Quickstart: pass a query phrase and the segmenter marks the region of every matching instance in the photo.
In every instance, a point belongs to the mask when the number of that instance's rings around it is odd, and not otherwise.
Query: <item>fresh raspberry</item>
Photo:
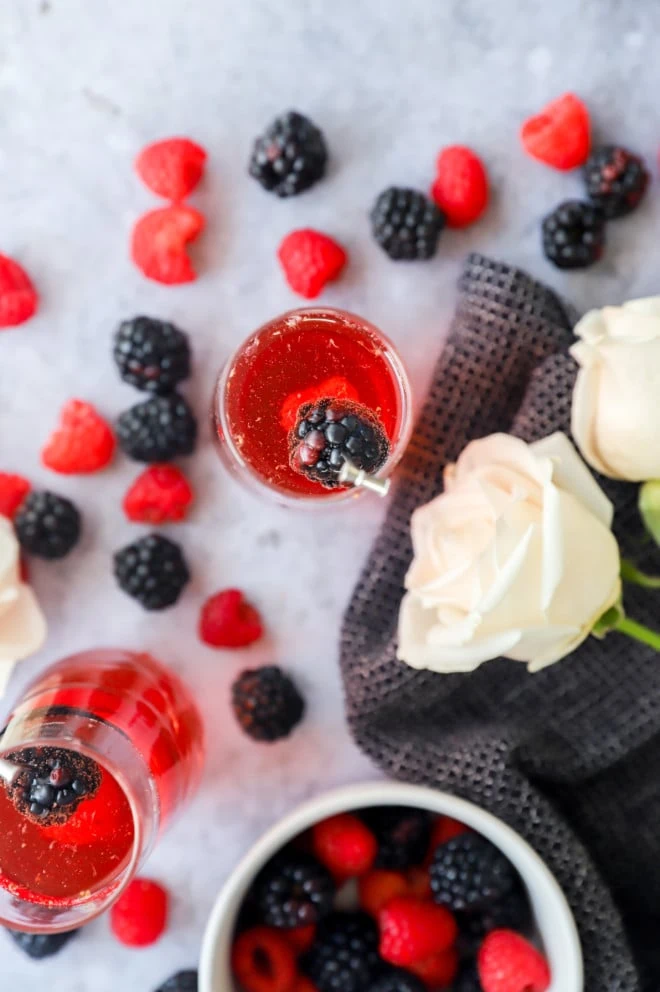
[[[496,930],[487,935],[479,951],[478,960],[479,977],[485,992],[546,992],[550,985],[551,975],[547,962],[542,954],[523,937],[511,930]]]
[[[137,174],[149,189],[156,194],[174,202],[182,201],[198,184],[202,176],[207,156],[203,148],[187,138],[170,138],[149,144],[141,151],[136,160],[135,167]]]
[[[42,451],[42,461],[45,466],[56,472],[63,474],[88,474],[103,469],[112,459],[115,449],[115,438],[112,429],[91,404],[77,399],[72,399],[66,403],[61,412],[59,425],[49,439]]]
[[[347,261],[346,252],[338,243],[326,235],[311,229],[300,229],[292,232],[283,239],[278,250],[278,256],[289,286],[298,294],[309,299],[317,297],[327,283],[337,278]]]
[[[186,252],[186,245],[195,240],[204,228],[205,220],[202,214],[192,208],[181,205],[175,205],[145,213],[135,224],[132,235],[131,254],[133,261],[147,278],[168,285],[187,283],[195,280],[197,275]]]
[[[203,604],[199,621],[199,636],[202,641],[211,646],[221,648],[239,648],[247,646],[261,638],[263,631],[262,620],[257,610],[245,600],[243,593],[236,589],[227,589],[213,595]]]
[[[409,896],[399,896],[389,901],[379,914],[380,939],[380,954],[383,959],[393,964],[405,967],[448,949],[453,945],[458,932],[457,925],[451,913],[443,907]]]
[[[410,971],[423,981],[430,990],[443,989],[451,986],[457,974],[459,965],[459,957],[456,948],[451,948],[420,961],[411,963],[408,967]]]
[[[314,942],[316,931],[316,925],[311,925],[282,930],[282,934],[297,955],[303,954],[311,947]]]
[[[481,160],[471,149],[458,145],[443,148],[437,159],[437,175],[431,191],[431,197],[439,208],[443,212],[450,227],[459,228],[470,225],[482,215],[488,205],[488,181],[485,168]]]
[[[377,917],[383,908],[395,897],[409,895],[407,880],[403,872],[379,869],[370,872],[360,879],[358,884],[359,898],[359,905],[372,916]]]
[[[567,171],[584,164],[589,154],[591,141],[591,130],[589,113],[584,103],[574,94],[568,93],[548,103],[538,114],[531,117],[523,123],[520,134],[524,149],[530,156],[561,171]]]
[[[283,402],[280,412],[280,424],[288,432],[295,427],[298,417],[298,412],[301,406],[311,403],[315,403],[325,397],[354,401],[358,401],[358,392],[344,377],[334,376],[325,380],[317,386],[312,387],[289,394]]]
[[[147,468],[133,483],[125,495],[123,502],[124,511],[129,520],[140,523],[155,524],[178,522],[184,519],[194,498],[193,490],[182,471],[175,466],[167,464],[155,464]]]
[[[110,923],[113,934],[123,945],[137,947],[147,946],[156,942],[163,933],[166,927],[168,911],[168,893],[162,886],[153,880],[141,878],[131,882],[110,911]]]
[[[12,519],[14,515],[31,489],[31,485],[28,480],[18,475],[0,472],[0,516],[4,516]]]
[[[363,875],[371,869],[377,856],[378,846],[375,836],[359,818],[347,813],[337,815],[315,824],[313,828],[313,849],[316,856],[335,876],[341,879]]]
[[[29,277],[23,268],[16,262],[7,256],[0,254],[0,329],[21,324],[30,319],[36,311],[38,306],[38,297],[35,289]]]
[[[235,978],[244,992],[293,992],[296,975],[296,964],[293,951],[284,938],[277,930],[266,927],[257,927],[246,931],[237,938],[232,951],[232,966]]]

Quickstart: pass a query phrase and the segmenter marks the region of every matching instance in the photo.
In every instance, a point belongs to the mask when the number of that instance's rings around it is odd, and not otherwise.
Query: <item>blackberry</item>
[[[49,934],[27,933],[6,928],[7,932],[21,950],[32,959],[39,960],[56,955],[78,931],[73,930],[55,934]]]
[[[626,215],[635,209],[645,193],[650,178],[644,162],[640,157],[621,147],[610,145],[594,150],[585,164],[583,172],[588,198],[600,208],[607,219],[615,219]]]
[[[595,205],[580,201],[571,200],[563,202],[551,213],[545,217],[542,223],[542,238],[544,254],[552,262],[560,269],[572,269],[588,267],[602,257],[605,244],[605,219],[603,213]]]
[[[63,748],[45,746],[21,749],[7,754],[8,760],[25,767],[12,784],[5,784],[8,794],[19,811],[33,821],[50,824],[65,822],[76,810],[83,800],[93,797],[101,784],[101,773],[98,765],[92,759]]]
[[[343,485],[338,477],[346,458],[359,469],[371,474],[375,473],[384,465],[389,453],[390,446],[381,424],[368,408],[352,401],[324,398],[312,403],[304,404],[299,410],[297,422],[289,437],[291,466],[296,471],[327,488],[333,488]]]
[[[300,852],[282,853],[273,859],[260,874],[254,885],[254,899],[263,924],[281,929],[289,929],[316,924],[331,911],[336,889],[332,876],[324,866],[310,855]]]
[[[81,529],[81,515],[72,502],[49,491],[29,493],[14,519],[14,527],[21,546],[29,553],[51,560],[63,558],[70,552],[79,540]]]
[[[435,902],[456,912],[479,910],[502,900],[511,892],[517,881],[517,874],[513,866],[497,847],[481,835],[466,833],[451,839],[438,847],[430,867],[430,882]]]
[[[365,992],[378,975],[383,966],[378,954],[379,932],[374,921],[366,914],[361,912],[343,913],[336,912],[325,918],[318,927],[314,944],[301,960],[301,968],[320,992]]]
[[[370,986],[368,992],[426,992],[426,986],[418,977],[403,969],[391,967]]]
[[[114,556],[114,574],[121,589],[139,602],[146,610],[159,610],[174,605],[191,576],[179,545],[161,535],[154,533],[144,537],[116,552]]]
[[[178,456],[189,455],[194,451],[197,433],[196,419],[185,399],[176,392],[165,396],[156,396],[135,405],[120,415],[117,422],[117,435],[120,446],[126,455],[136,460],[146,462],[166,462]]]
[[[394,869],[405,868],[420,864],[425,859],[430,843],[432,824],[432,816],[428,811],[407,807],[390,806],[364,810],[361,816],[376,836],[379,845],[376,865],[381,868]]]
[[[198,992],[198,971],[190,969],[180,971],[176,973],[159,986],[156,992]]]
[[[476,961],[471,961],[464,964],[461,968],[451,987],[451,992],[483,992],[483,987],[480,981]]]
[[[115,335],[113,354],[122,379],[129,384],[141,390],[161,394],[169,393],[190,374],[190,349],[187,336],[172,323],[144,316],[138,316],[121,323]]]
[[[439,237],[445,225],[445,216],[434,203],[423,194],[413,189],[390,187],[379,195],[370,214],[373,234],[376,241],[392,260],[422,260],[429,259],[435,254]]]
[[[278,666],[266,666],[259,669],[245,670],[232,685],[232,704],[235,715],[244,732],[254,740],[272,742],[288,736],[304,715],[305,703],[292,680]]]
[[[290,111],[275,119],[267,129],[255,142],[249,165],[249,172],[264,188],[280,197],[288,197],[302,193],[324,176],[328,155],[326,144],[322,133],[308,118],[295,111]]]
[[[512,890],[500,901],[490,904],[481,911],[458,913],[456,917],[460,930],[458,944],[461,954],[466,957],[475,955],[487,934],[496,929],[508,929],[524,934],[529,930],[531,922],[531,909],[527,895],[521,884],[517,882]]]

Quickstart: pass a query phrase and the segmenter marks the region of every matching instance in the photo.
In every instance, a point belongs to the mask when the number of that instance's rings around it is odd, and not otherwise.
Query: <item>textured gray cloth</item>
[[[530,842],[557,877],[572,907],[580,931],[586,968],[586,992],[658,992],[660,982],[660,656],[614,632],[603,642],[591,638],[569,658],[532,676],[522,664],[498,658],[472,673],[448,676],[414,670],[395,660],[396,624],[404,577],[412,556],[408,521],[414,508],[441,492],[443,466],[455,459],[468,441],[501,430],[531,441],[559,429],[568,432],[575,364],[566,351],[572,339],[573,314],[551,291],[519,271],[472,254],[461,277],[456,315],[384,524],[355,591],[343,625],[341,659],[350,725],[358,745],[392,776],[445,789],[474,801],[506,821]],[[660,556],[643,536],[636,508],[637,486],[600,481],[617,507],[615,528],[624,553],[649,571],[660,567]],[[626,588],[628,614],[652,626],[660,627],[660,593]]]

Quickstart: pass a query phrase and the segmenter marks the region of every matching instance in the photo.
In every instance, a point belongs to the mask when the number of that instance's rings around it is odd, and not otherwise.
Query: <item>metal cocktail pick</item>
[[[362,469],[358,469],[350,460],[345,458],[344,462],[340,470],[339,478],[340,483],[351,485],[358,488],[364,488],[374,492],[380,496],[385,497],[389,491],[391,480],[388,478],[381,478],[369,474]]]

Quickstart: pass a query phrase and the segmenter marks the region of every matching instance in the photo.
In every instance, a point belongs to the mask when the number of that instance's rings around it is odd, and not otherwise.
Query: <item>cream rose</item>
[[[45,640],[46,626],[44,618],[32,590],[20,578],[19,546],[10,521],[0,514],[0,696],[3,692],[15,663],[37,650]]]
[[[660,296],[630,301],[619,307],[611,306],[589,312],[576,324],[575,333],[580,339],[570,350],[580,367],[573,396],[572,417],[572,432],[583,456],[594,469],[611,478],[636,481],[660,478]]]
[[[400,608],[398,658],[413,667],[445,673],[471,671],[487,660],[502,656],[527,663],[529,671],[537,671],[569,654],[588,636],[596,622],[620,598],[620,558],[617,544],[610,530],[614,510],[565,435],[558,433],[531,445],[502,433],[468,444],[456,463],[445,470],[445,492],[413,514],[411,525],[414,559],[406,577],[406,592]]]

